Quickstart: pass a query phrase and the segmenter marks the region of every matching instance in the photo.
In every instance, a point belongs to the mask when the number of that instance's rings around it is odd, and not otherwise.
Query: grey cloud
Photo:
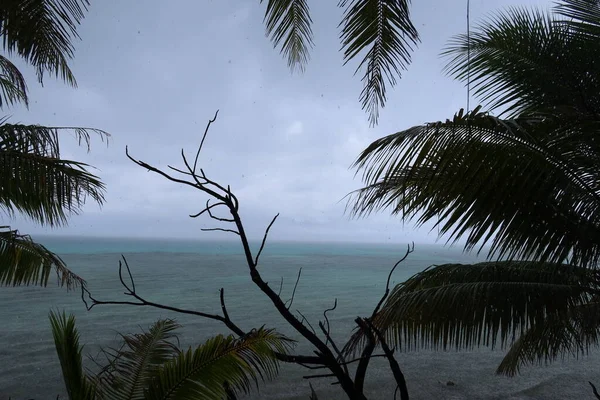
[[[414,62],[388,96],[388,105],[382,112],[379,126],[371,129],[357,99],[361,88],[360,76],[353,76],[356,61],[343,68],[336,27],[340,14],[333,2],[311,1],[315,24],[315,44],[306,73],[291,75],[284,60],[265,37],[262,22],[263,5],[239,0],[160,2],[122,2],[108,1],[94,3],[80,31],[82,38],[73,65],[80,86],[76,90],[48,78],[43,88],[36,84],[32,71],[26,68],[32,102],[30,110],[12,109],[13,121],[54,125],[81,125],[101,128],[113,134],[108,148],[95,138],[89,155],[67,136],[63,142],[64,156],[93,164],[108,187],[106,206],[87,205],[82,215],[74,217],[69,227],[52,231],[59,234],[137,236],[216,237],[198,230],[209,222],[190,219],[187,215],[200,209],[206,199],[191,189],[169,182],[134,165],[124,155],[126,144],[133,156],[166,169],[167,164],[182,166],[179,153],[182,148],[192,157],[206,123],[219,108],[219,119],[211,129],[202,157],[202,166],[210,177],[232,185],[242,204],[242,212],[252,235],[258,238],[274,213],[282,213],[273,237],[288,240],[434,241],[436,236],[429,225],[418,230],[383,212],[361,220],[350,220],[344,212],[343,196],[360,186],[360,180],[349,167],[360,151],[376,138],[416,124],[448,117],[465,104],[465,88],[442,73],[444,61],[438,56],[449,37],[465,30],[464,1],[436,1],[412,2],[413,15],[424,41],[413,55]],[[505,5],[519,5],[523,1],[490,1],[472,0],[472,22]],[[22,219],[10,222],[24,232],[45,233],[50,231]],[[550,1],[538,1],[531,4],[549,5]]]

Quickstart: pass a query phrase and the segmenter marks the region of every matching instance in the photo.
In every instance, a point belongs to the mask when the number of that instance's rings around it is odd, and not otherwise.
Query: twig
[[[240,235],[240,233],[238,231],[230,229],[220,228],[201,228],[201,231],[218,231],[234,233],[235,234]]]
[[[363,331],[367,338],[367,343],[363,350],[359,363],[355,372],[355,376],[354,381],[356,386],[358,390],[362,391],[364,388],[364,382],[367,370],[371,356],[375,348],[376,342],[373,333],[369,327],[366,323],[362,318],[357,318],[355,321],[361,330]]]
[[[397,266],[401,264],[408,256],[410,254],[414,251],[414,242],[412,242],[412,248],[411,245],[407,245],[407,249],[403,257],[399,260],[396,263],[390,271],[387,278],[386,284],[386,288],[384,294],[378,303],[373,312],[370,319],[373,319],[377,313],[388,296],[390,291],[390,283],[392,275]]]
[[[369,321],[366,322],[373,331],[374,331],[378,338],[381,346],[387,358],[391,369],[397,384],[399,388],[400,396],[400,400],[409,400],[409,396],[404,375],[403,374],[398,363],[393,354],[393,350],[390,349],[384,337],[379,329]]]
[[[306,317],[298,310],[295,311],[302,317],[301,323],[302,322],[306,321],[306,322],[316,336],[316,332],[315,330]]]
[[[326,343],[330,343],[337,355],[338,356],[338,360],[341,364],[346,374],[348,374],[348,370],[347,366],[345,362],[345,358],[343,354],[335,343],[333,339],[325,328],[324,324],[320,321],[319,322],[319,326],[323,333],[325,334],[326,338]]]
[[[124,294],[135,298],[138,302],[128,301],[102,301],[94,298],[89,290],[84,286],[80,289],[82,290],[81,299],[89,312],[95,305],[122,305],[147,306],[176,312],[184,314],[193,315],[222,322],[230,329],[238,335],[242,335],[245,333],[230,320],[228,315],[224,316],[169,306],[149,301],[137,294],[133,277],[129,266],[125,256],[122,256],[123,262],[119,261],[119,275],[121,283],[127,290]],[[122,277],[122,267],[124,264],[131,281],[131,288],[126,284]],[[89,299],[92,303],[87,303]]]
[[[233,219],[217,217],[212,214],[209,207],[207,207],[206,210],[211,218],[218,221],[223,222],[234,222],[234,220]],[[207,206],[209,201],[210,200],[207,200]]]
[[[279,215],[279,213],[277,213],[267,227],[263,236],[262,242],[260,247],[257,253],[254,261],[255,267],[258,265],[258,261],[261,254],[264,248],[269,231],[272,226],[275,222]]]
[[[359,363],[355,372],[355,384],[362,392],[366,374],[372,353],[375,349],[377,341],[370,328],[371,324],[370,323],[375,317],[379,311],[382,305],[389,295],[391,278],[394,271],[414,250],[414,243],[407,245],[407,249],[403,257],[397,261],[388,274],[386,282],[386,288],[383,295],[372,312],[371,317],[367,319],[357,318],[355,321],[361,330],[367,337],[367,342],[361,354],[361,360]],[[345,350],[348,348],[345,345]]]
[[[211,120],[209,120],[206,127],[200,144],[198,148],[194,162],[193,170],[191,172],[195,174],[196,169],[199,156],[211,124],[215,122],[217,118],[219,111],[218,109],[217,109],[214,116]]]
[[[598,399],[600,399],[600,395],[597,390],[594,384],[591,383],[591,381],[588,381],[588,382],[592,388],[594,396]]]
[[[328,309],[324,310],[323,315],[327,325],[327,331],[326,335],[327,337],[326,344],[329,339],[328,336],[329,336],[330,328],[330,322],[328,317],[327,316],[327,312],[332,311],[334,311],[337,307],[337,298],[335,298],[333,307]]]
[[[288,311],[291,307],[293,303],[297,287],[301,276],[302,268],[301,266],[298,273],[298,274],[293,290],[291,298],[288,300],[289,302],[289,306],[287,306]],[[286,303],[287,304],[287,300]]]
[[[223,315],[226,321],[231,321],[231,320],[227,311],[224,299],[224,288],[220,288],[220,302]],[[243,336],[245,333],[239,328],[234,324],[232,322],[231,326],[227,326],[235,333],[239,336]]]
[[[196,218],[207,212],[212,208],[223,205],[227,205],[223,202],[220,202],[209,205],[210,200],[211,199],[207,200],[207,204],[206,207],[199,212],[195,214],[190,215],[190,217],[195,218]]]
[[[284,281],[283,275],[281,278],[279,290],[277,294],[278,297],[280,297],[283,285],[283,279]]]
[[[336,375],[329,373],[331,374],[327,374],[311,375],[303,376],[303,379],[307,379],[320,378],[332,377]]]

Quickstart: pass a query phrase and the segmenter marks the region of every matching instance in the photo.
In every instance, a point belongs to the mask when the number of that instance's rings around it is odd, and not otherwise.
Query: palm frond
[[[103,204],[105,186],[98,177],[88,172],[88,165],[80,162],[60,159],[58,135],[61,130],[72,130],[80,142],[85,142],[89,148],[90,132],[98,132],[102,138],[108,134],[98,130],[79,128],[65,128],[45,127],[34,125],[14,125],[0,121],[0,174],[2,181],[0,188],[0,206],[9,213],[20,212],[42,224],[57,225],[65,224],[69,213],[78,213],[88,197],[99,204]]]
[[[574,33],[586,40],[588,39],[597,40],[600,38],[600,2],[597,0],[562,0],[558,2],[555,8],[556,13],[568,19],[560,22],[572,29]]]
[[[28,105],[27,89],[24,78],[16,66],[6,58],[0,55],[0,108],[17,103],[22,102],[26,105]]]
[[[508,119],[523,113],[545,109],[554,111],[556,106],[569,105],[580,111],[586,110],[593,114],[599,111],[597,74],[589,70],[595,59],[593,55],[600,51],[600,42],[596,40],[573,42],[568,26],[556,23],[556,17],[540,11],[512,8],[507,11],[499,13],[481,25],[467,36],[463,34],[452,39],[443,54],[451,58],[445,70],[451,75],[465,83],[469,77],[473,93],[491,110],[501,109]]]
[[[83,370],[82,357],[82,346],[79,345],[79,334],[75,326],[75,318],[72,314],[67,318],[65,313],[57,314],[51,310],[49,317],[56,349],[60,362],[63,376],[69,399],[72,400],[92,400],[96,398],[94,384],[87,379]]]
[[[76,80],[67,62],[73,57],[74,50],[72,41],[79,38],[76,29],[83,18],[89,4],[89,0],[3,0],[0,4],[0,35],[3,39],[2,44],[4,49],[9,55],[16,54],[35,67],[38,78],[42,84],[45,72],[54,75],[74,86],[76,85]]]
[[[85,284],[84,280],[69,270],[61,258],[40,244],[35,242],[28,236],[20,234],[16,231],[5,226],[0,228],[0,285],[10,285],[14,286],[27,285],[37,285],[46,286],[48,282],[51,271],[55,270],[60,286],[66,285],[68,289]]]
[[[387,340],[406,350],[422,347],[468,349],[479,346],[504,347],[511,345],[518,339],[527,340],[527,335],[541,334],[557,321],[577,321],[576,315],[598,295],[598,271],[565,264],[509,261],[497,261],[470,265],[450,264],[435,266],[417,274],[395,288],[373,322],[386,334]],[[589,337],[596,337],[599,326],[597,317],[593,325],[590,319],[578,319],[587,322],[586,329],[578,330]],[[355,350],[365,340],[358,331],[347,348],[349,352]],[[536,349],[543,352],[543,345]]]
[[[465,238],[467,250],[490,243],[489,257],[534,258],[542,261],[569,262],[581,265],[594,266],[600,258],[600,247],[595,244],[600,237],[600,178],[597,173],[598,149],[591,147],[589,137],[595,130],[587,122],[580,126],[573,119],[565,130],[553,117],[524,117],[512,120],[500,120],[477,110],[463,115],[462,110],[451,120],[414,127],[377,140],[361,153],[355,165],[362,172],[366,186],[352,194],[348,204],[353,215],[366,215],[375,210],[391,208],[393,214],[402,214],[402,218],[417,218],[417,224],[435,220],[441,235],[448,235],[450,241]]]
[[[266,34],[270,37],[274,47],[281,45],[281,51],[287,59],[288,65],[292,70],[296,69],[303,71],[309,59],[309,49],[313,44],[312,20],[310,16],[310,11],[306,0],[268,0],[264,20],[266,27]]]
[[[287,353],[289,346],[289,340],[273,331],[260,328],[250,333],[244,337],[237,339],[232,336],[225,337],[221,335],[216,336],[208,340],[194,351],[190,348],[187,352],[183,352],[175,359],[167,364],[162,368],[146,393],[147,399],[209,399],[221,400],[226,394],[224,386],[225,382],[232,390],[248,392],[253,382],[258,384],[259,379],[272,379],[278,373],[278,362],[273,352]]]
[[[102,399],[117,400],[125,399],[132,400],[145,400],[144,392],[149,386],[153,378],[157,373],[160,366],[180,353],[173,341],[176,337],[174,331],[180,327],[174,320],[166,320],[159,320],[151,326],[148,332],[122,336],[124,346],[117,350],[113,349],[110,364],[110,370],[106,371],[110,378],[97,380],[101,385]]]
[[[384,107],[386,100],[386,81],[393,87],[396,82],[396,77],[401,77],[401,70],[405,69],[411,61],[411,52],[419,40],[418,32],[410,19],[409,0],[396,0],[392,1],[378,0],[339,0],[339,6],[345,8],[342,23],[341,38],[345,64],[367,50],[356,71],[364,67],[363,88],[360,97],[363,107],[368,111],[371,124],[377,124],[380,107]]]
[[[590,348],[598,346],[600,337],[600,308],[596,295],[589,303],[573,308],[565,318],[549,318],[532,326],[514,342],[498,367],[496,373],[513,376],[520,372],[520,366],[546,363],[547,364],[561,357],[563,359],[568,356],[575,357],[587,354]]]

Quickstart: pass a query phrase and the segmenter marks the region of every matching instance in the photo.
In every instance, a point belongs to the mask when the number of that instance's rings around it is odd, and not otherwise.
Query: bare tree
[[[402,400],[408,400],[409,396],[404,376],[394,355],[394,350],[388,346],[383,335],[371,322],[390,292],[390,280],[395,269],[414,249],[414,244],[408,247],[404,255],[389,272],[385,292],[370,316],[356,318],[357,331],[363,333],[368,339],[359,357],[351,357],[356,347],[356,334],[343,346],[339,346],[330,333],[331,326],[327,313],[337,309],[337,298],[332,307],[323,312],[323,320],[318,322],[319,333],[300,311],[297,316],[291,310],[297,286],[301,276],[301,268],[298,274],[291,298],[285,302],[281,296],[281,286],[277,292],[263,279],[258,269],[260,257],[265,247],[269,232],[279,214],[275,215],[265,230],[259,250],[254,254],[251,250],[246,232],[239,213],[239,200],[229,187],[211,180],[198,164],[199,157],[211,124],[216,121],[218,110],[207,125],[192,163],[182,149],[181,153],[184,168],[168,167],[170,171],[166,172],[131,156],[126,147],[126,154],[129,159],[139,166],[162,176],[170,181],[189,186],[204,193],[209,197],[203,209],[190,217],[197,218],[205,214],[220,225],[216,227],[201,229],[205,231],[224,231],[238,236],[242,245],[247,266],[252,282],[268,297],[276,310],[294,330],[312,345],[314,355],[298,354],[277,354],[277,358],[283,362],[297,364],[309,370],[323,370],[328,372],[319,374],[305,375],[303,379],[331,378],[339,384],[350,400],[367,400],[364,390],[364,382],[370,359],[377,357],[387,358],[397,386],[396,391]],[[229,316],[225,303],[224,288],[220,289],[221,315],[199,311],[183,309],[150,301],[137,292],[134,279],[124,256],[119,263],[119,277],[125,293],[132,300],[122,301],[107,301],[96,299],[84,284],[82,288],[82,298],[88,311],[97,305],[117,305],[148,306],[185,314],[189,314],[222,322],[230,331],[239,336],[247,335]],[[373,354],[378,344],[383,349],[383,354]],[[354,373],[350,372],[348,366],[357,363]],[[225,217],[216,211],[226,211],[230,214]],[[317,398],[311,385],[311,398]]]

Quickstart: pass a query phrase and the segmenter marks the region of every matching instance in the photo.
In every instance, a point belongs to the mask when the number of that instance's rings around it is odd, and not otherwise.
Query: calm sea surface
[[[137,292],[148,300],[176,307],[214,313],[220,313],[218,289],[224,287],[230,317],[244,329],[266,325],[300,340],[278,315],[274,308],[250,280],[239,242],[196,242],[153,240],[42,237],[37,239],[62,256],[72,270],[85,278],[95,298],[106,300],[127,300],[118,278],[118,264],[121,253],[127,258],[136,282]],[[59,363],[54,350],[47,312],[57,309],[75,314],[85,353],[96,357],[99,348],[116,344],[117,332],[132,333],[162,317],[174,318],[183,325],[179,335],[183,346],[199,344],[215,333],[229,333],[223,326],[213,321],[151,308],[118,305],[97,307],[87,312],[77,291],[69,292],[50,284],[48,288],[0,288],[0,400],[47,399],[65,398]],[[283,276],[282,297],[290,297],[300,266],[302,273],[292,308],[300,311],[316,326],[323,310],[330,307],[337,297],[338,307],[330,316],[334,338],[341,343],[349,336],[356,316],[369,314],[383,292],[388,271],[407,248],[405,244],[392,245],[279,243],[270,242],[263,253],[260,269],[265,279],[278,288]],[[549,366],[524,368],[520,376],[513,378],[500,377],[493,374],[503,354],[486,348],[470,352],[433,352],[423,351],[399,354],[398,359],[405,373],[412,399],[592,399],[587,380],[600,383],[600,357],[595,353],[581,359],[560,361]],[[473,262],[475,258],[441,246],[417,244],[415,251],[396,271],[393,280],[397,283],[430,265],[451,262]],[[297,366],[284,366],[278,379],[263,385],[259,393],[253,393],[248,399],[309,399],[309,383],[301,378],[307,371]],[[371,399],[392,399],[394,386],[386,365],[378,360],[372,364],[366,385]],[[311,380],[321,399],[344,399],[340,389],[326,380]],[[310,354],[311,348],[301,341],[297,349],[299,353]]]

